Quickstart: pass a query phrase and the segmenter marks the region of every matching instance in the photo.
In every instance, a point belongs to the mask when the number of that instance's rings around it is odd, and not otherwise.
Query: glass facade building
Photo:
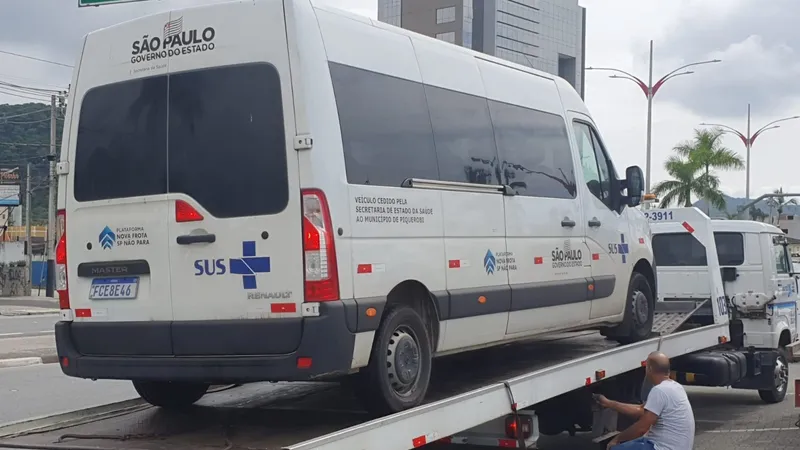
[[[379,0],[378,17],[381,21],[476,50],[560,76],[568,81],[583,97],[586,11],[576,0]]]

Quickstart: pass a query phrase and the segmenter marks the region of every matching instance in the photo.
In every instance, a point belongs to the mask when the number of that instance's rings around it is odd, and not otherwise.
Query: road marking
[[[742,433],[756,432],[773,431],[800,431],[800,428],[796,427],[787,427],[785,428],[762,428],[744,429],[722,430],[711,430],[703,431],[706,433]]]
[[[28,335],[33,334],[53,334],[55,330],[45,330],[41,331],[22,332],[0,333],[0,337],[5,337],[22,336],[28,334]]]

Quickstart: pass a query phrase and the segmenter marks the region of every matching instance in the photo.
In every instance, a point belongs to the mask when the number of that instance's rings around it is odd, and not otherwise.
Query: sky
[[[669,80],[658,92],[653,102],[652,169],[653,184],[668,177],[662,166],[674,146],[690,138],[700,123],[719,123],[746,132],[748,102],[751,106],[752,132],[774,120],[800,114],[800,28],[796,24],[797,0],[578,0],[587,10],[586,66],[619,68],[647,80],[650,39],[654,41],[654,79],[691,62],[719,59],[723,62],[693,68],[693,74]],[[0,51],[20,53],[69,65],[74,64],[82,36],[90,31],[147,14],[194,4],[212,3],[224,0],[162,0],[128,3],[95,8],[77,8],[77,0],[0,0]],[[632,81],[608,78],[608,72],[586,71],[586,101],[620,175],[628,165],[646,166],[646,96]],[[800,156],[792,144],[800,129],[800,120],[788,121],[758,137],[751,151],[751,198],[782,186],[785,192],[800,192],[799,166]],[[0,81],[44,88],[65,88],[70,82],[72,69],[0,53]],[[377,14],[377,0],[322,0],[330,5],[375,18]],[[724,192],[742,198],[745,192],[745,170],[719,174]],[[733,134],[725,134],[723,145],[745,156],[744,144]],[[0,103],[22,103],[29,100],[0,93]]]

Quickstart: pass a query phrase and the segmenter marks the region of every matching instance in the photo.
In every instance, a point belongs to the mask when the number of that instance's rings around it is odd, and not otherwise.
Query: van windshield
[[[81,104],[75,155],[74,198],[81,202],[174,193],[186,193],[217,218],[239,217],[280,213],[288,203],[287,155],[280,81],[277,71],[272,65],[261,63],[206,69],[132,80],[97,87],[87,92]]]

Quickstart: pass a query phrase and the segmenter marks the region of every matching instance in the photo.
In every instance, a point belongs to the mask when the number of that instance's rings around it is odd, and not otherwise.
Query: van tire
[[[202,398],[207,392],[209,385],[203,384],[180,382],[133,381],[134,388],[141,397],[149,404],[166,409],[181,409],[189,407]]]
[[[648,339],[652,333],[654,318],[655,302],[650,284],[645,276],[638,272],[633,272],[631,277],[627,294],[627,301],[623,321],[620,325],[605,331],[604,335],[622,344],[629,344]]]
[[[758,391],[760,397],[765,403],[770,404],[779,403],[783,401],[787,393],[789,387],[788,376],[788,365],[787,350],[782,347],[777,350],[778,354],[776,358],[776,365],[774,369],[774,379],[775,385],[770,389],[763,389]]]
[[[410,307],[403,305],[397,305],[389,308],[376,332],[368,366],[358,373],[361,383],[355,384],[356,394],[369,412],[378,415],[385,415],[394,413],[420,405],[424,399],[429,385],[432,362],[432,352],[429,334],[420,314]],[[398,373],[396,369],[408,368],[404,373]],[[398,363],[397,357],[401,358]]]

